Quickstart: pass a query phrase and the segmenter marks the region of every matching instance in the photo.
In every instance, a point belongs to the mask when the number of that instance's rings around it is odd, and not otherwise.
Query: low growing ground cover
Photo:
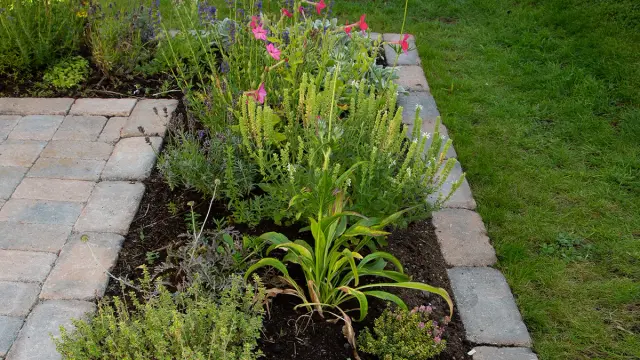
[[[636,1],[583,1],[579,0],[509,1],[433,1],[410,1],[407,29],[418,38],[417,44],[431,88],[470,181],[478,207],[499,257],[499,266],[508,279],[541,359],[634,359],[640,357],[640,113],[640,9]],[[391,31],[402,21],[403,11],[400,1],[362,1],[336,2],[335,13],[350,19],[365,11],[370,25],[378,31]]]

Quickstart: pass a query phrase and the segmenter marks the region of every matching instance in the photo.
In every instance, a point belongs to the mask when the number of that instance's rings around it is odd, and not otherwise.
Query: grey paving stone
[[[69,331],[73,329],[71,320],[85,318],[87,314],[95,311],[95,305],[91,302],[75,300],[50,300],[38,304],[27,318],[25,323],[9,353],[6,360],[54,360],[61,359],[61,355],[56,350],[55,345],[50,336],[58,339],[60,325]]]
[[[115,263],[124,238],[120,235],[109,233],[81,233],[74,235],[62,250],[58,260],[44,284],[40,295],[40,299],[69,299],[92,300],[103,296],[108,282],[108,276],[106,272],[112,269]],[[87,236],[87,242],[82,241],[83,236]]]
[[[107,122],[107,118],[102,116],[66,116],[53,137],[53,140],[68,140],[91,141],[95,141],[98,137]]]
[[[24,167],[0,166],[0,199],[8,199],[11,195],[22,179],[28,168]]]
[[[443,209],[432,214],[432,222],[434,226],[441,251],[448,266],[488,266],[493,265],[497,261],[495,252],[489,241],[482,219],[476,212],[464,209]]]
[[[40,285],[36,283],[10,282],[6,281],[0,281],[0,315],[20,317],[26,317],[28,314],[31,308],[37,301],[40,290]]]
[[[17,336],[23,324],[23,318],[18,317],[4,316],[0,316],[0,358],[6,355]]]
[[[69,114],[74,115],[91,115],[114,116],[129,116],[137,101],[137,99],[78,99],[71,108]]]
[[[426,143],[424,151],[427,152],[430,148],[435,138],[435,129],[436,121],[423,121],[421,125],[421,133],[426,134],[424,133],[430,134],[430,136]],[[444,147],[446,142],[449,138],[448,130],[444,124],[440,124],[438,131],[439,131],[439,136],[443,139],[440,151],[444,151]],[[452,158],[457,158],[457,154],[452,143],[445,155],[445,159]],[[409,137],[413,130],[413,121],[410,123],[404,125],[407,127],[407,133]]]
[[[29,282],[43,282],[49,273],[51,268],[57,257],[56,255],[51,253],[27,251],[7,250],[0,250],[0,269],[4,269],[0,273],[0,281]]]
[[[62,179],[70,179],[81,180],[98,181],[100,174],[105,166],[106,161],[102,160],[89,160],[62,158],[39,158],[27,174],[27,177],[55,178]]]
[[[458,309],[466,331],[467,339],[473,343],[508,346],[531,346],[531,340],[509,287],[503,275],[496,269],[485,267],[457,267],[447,270]]]
[[[0,98],[0,115],[66,115],[74,101],[74,99],[68,98]]]
[[[30,224],[10,222],[4,221],[0,223],[0,249],[51,252],[56,253],[62,249],[72,231],[72,226],[68,225],[36,224]]]
[[[42,141],[7,140],[0,145],[0,166],[28,167],[32,165],[46,145],[46,142]]]
[[[12,198],[23,199],[48,200],[57,201],[86,202],[95,184],[94,182],[89,181],[39,178],[25,178],[17,188]]]
[[[429,91],[428,83],[424,73],[422,67],[417,65],[408,65],[406,66],[398,66],[397,69],[399,79],[394,80],[395,83],[403,87],[404,90],[409,91],[414,91],[418,92],[423,91]]]
[[[98,184],[92,193],[86,206],[78,219],[74,228],[75,232],[111,232],[126,235],[144,193],[144,185],[141,183],[103,181]]]
[[[121,132],[121,138],[141,136],[164,136],[168,123],[171,119],[178,104],[178,100],[162,100],[146,99],[138,102],[133,110]],[[143,129],[144,133],[140,132],[139,128]]]
[[[5,200],[1,200],[0,198],[0,210],[6,202]]]
[[[12,115],[0,115],[0,142],[1,142],[6,139],[11,131],[15,126],[18,122],[21,117],[20,116]]]
[[[49,201],[45,200],[17,199],[9,199],[0,211],[0,221],[20,222],[24,223],[39,224],[64,225],[73,225],[83,208],[83,204],[74,202]]]
[[[501,348],[484,346],[474,347],[475,353],[473,356],[473,360],[538,360],[538,357],[529,348],[517,347],[505,347]]]
[[[64,141],[51,141],[40,154],[41,158],[63,158],[89,160],[107,160],[111,154],[113,147],[111,144],[100,142],[78,141]]]
[[[19,140],[40,140],[47,141],[51,139],[65,117],[61,116],[53,115],[30,115],[21,118],[8,137],[8,139]]]
[[[399,56],[396,62],[396,58],[397,54],[393,47],[388,44],[384,44],[384,48],[386,60],[389,66],[398,65],[420,65],[421,61],[418,52],[416,48],[415,38],[411,35],[408,40],[409,45],[409,49],[407,53],[401,51]],[[383,40],[386,42],[396,42],[401,40],[403,36],[399,34],[385,33],[387,34],[383,34]]]
[[[471,190],[467,180],[465,178],[461,185],[443,205],[444,208],[460,208],[472,210],[476,209],[476,203],[473,198]],[[456,163],[440,190],[428,197],[428,201],[432,204],[436,202],[439,196],[443,198],[449,194],[452,188],[454,182],[460,178],[463,172],[459,163]]]
[[[149,177],[156,161],[156,155],[159,151],[162,144],[163,139],[159,137],[151,137],[149,138],[139,137],[121,139],[117,144],[105,167],[101,176],[102,180],[143,180]],[[147,143],[147,138],[150,143]]]
[[[122,129],[125,125],[128,119],[127,117],[111,117],[108,121],[101,133],[98,139],[98,141],[110,143],[115,144],[120,138],[120,133]]]
[[[423,124],[428,123],[435,124],[436,120],[440,115],[433,97],[429,92],[410,92],[407,94],[399,94],[397,100],[398,106],[403,106],[403,123],[408,124],[413,124],[415,119],[417,106],[421,106],[420,114]]]

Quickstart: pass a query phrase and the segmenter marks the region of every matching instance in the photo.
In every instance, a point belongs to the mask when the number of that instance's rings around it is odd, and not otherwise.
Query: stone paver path
[[[50,337],[58,334],[59,326],[70,327],[72,318],[80,318],[96,309],[93,300],[104,295],[108,279],[106,272],[114,266],[119,251],[144,193],[144,185],[140,182],[150,175],[170,120],[177,106],[176,100],[100,99],[24,99],[0,98],[0,360],[17,360],[30,359],[47,360],[60,358]]]

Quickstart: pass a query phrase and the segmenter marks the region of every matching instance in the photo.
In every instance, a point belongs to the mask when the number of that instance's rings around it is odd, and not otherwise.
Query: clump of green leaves
[[[259,358],[262,354],[256,348],[262,325],[264,288],[260,285],[245,284],[240,277],[234,277],[229,288],[225,290],[216,298],[212,297],[196,282],[184,291],[173,294],[162,286],[153,287],[148,273],[140,286],[147,294],[158,293],[142,304],[132,295],[133,307],[132,311],[121,299],[115,297],[112,306],[103,301],[99,305],[97,314],[89,321],[74,321],[75,331],[70,332],[62,328],[60,339],[54,340],[58,351],[64,359],[196,359],[251,360]]]
[[[83,34],[83,28],[87,14],[87,8],[77,1],[37,0],[0,0],[0,72],[13,72],[27,69],[42,68],[57,61],[58,59],[67,57],[79,50]]]
[[[380,238],[389,234],[382,229],[399,217],[401,213],[394,214],[384,219],[368,218],[353,212],[344,211],[344,196],[339,192],[329,214],[321,213],[317,219],[310,218],[310,230],[314,240],[312,245],[303,240],[290,240],[283,234],[272,232],[263,234],[261,238],[270,243],[267,254],[276,249],[282,249],[287,252],[282,260],[269,257],[261,259],[247,270],[245,277],[262,267],[271,266],[281,273],[281,277],[289,287],[285,289],[273,289],[267,290],[274,295],[282,293],[296,296],[303,302],[296,307],[305,307],[310,311],[315,311],[322,316],[326,312],[342,312],[344,318],[349,318],[345,313],[344,304],[353,300],[358,302],[359,320],[364,319],[368,312],[368,297],[374,297],[393,302],[402,309],[407,309],[406,304],[397,295],[377,289],[384,288],[405,288],[434,293],[445,299],[453,312],[452,300],[444,289],[413,281],[405,273],[399,260],[389,253],[376,250],[365,256],[359,253],[365,247],[375,248],[374,238]],[[299,264],[304,274],[305,282],[299,283],[289,275],[286,264]],[[354,217],[358,220],[349,226],[349,217]],[[362,285],[361,280],[369,276],[371,280]],[[387,265],[393,266],[394,270],[386,269]],[[379,282],[382,278],[387,282]]]
[[[43,79],[46,83],[50,84],[57,88],[62,88],[66,89],[78,86],[78,85],[86,80],[89,74],[89,61],[80,56],[70,57],[59,62],[45,72]]]
[[[557,256],[567,262],[587,260],[589,257],[593,248],[593,245],[586,242],[586,240],[576,235],[564,233],[559,233],[553,243],[543,243],[541,246],[541,253],[552,256]]]
[[[408,311],[404,309],[391,310],[387,309],[374,322],[373,333],[367,328],[358,336],[359,350],[377,356],[382,360],[424,360],[432,358],[442,352],[446,346],[446,341],[442,339],[446,318],[442,326],[431,319],[431,306],[421,306]]]
[[[88,39],[93,61],[105,76],[118,76],[129,75],[139,70],[138,67],[152,58],[153,54],[153,47],[160,22],[160,14],[155,1],[150,2],[139,0],[132,1],[128,0],[111,0],[107,2],[92,3],[88,18]]]

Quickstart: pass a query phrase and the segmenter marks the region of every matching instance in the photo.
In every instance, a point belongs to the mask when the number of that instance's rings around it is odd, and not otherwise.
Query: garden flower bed
[[[506,319],[505,331],[513,332],[507,340],[482,337],[462,325],[475,316],[473,307],[463,307],[461,318],[451,297],[465,298],[470,292],[449,282],[451,274],[463,279],[477,270],[463,266],[491,266],[495,260],[494,251],[482,235],[470,242],[471,255],[457,249],[453,239],[447,248],[435,233],[449,218],[431,224],[430,215],[443,207],[472,209],[476,206],[431,97],[408,90],[428,91],[411,35],[371,34],[364,13],[357,22],[341,24],[327,16],[327,4],[323,1],[286,1],[281,5],[250,1],[232,1],[227,18],[206,2],[183,2],[174,6],[172,19],[180,28],[172,30],[162,23],[157,4],[121,9],[117,4],[46,2],[42,9],[29,2],[21,3],[1,20],[10,25],[16,16],[41,12],[49,17],[59,11],[64,21],[48,21],[47,26],[66,26],[68,37],[51,37],[45,47],[28,48],[23,38],[6,29],[11,38],[2,49],[16,60],[2,65],[15,71],[47,63],[47,49],[64,59],[45,71],[43,80],[62,92],[86,90],[88,70],[73,32],[83,27],[95,72],[102,74],[95,87],[142,80],[162,85],[159,90],[146,89],[138,94],[179,95],[183,103],[177,108],[153,107],[156,118],[136,123],[129,117],[119,136],[144,138],[158,158],[157,169],[145,183],[147,189],[114,269],[105,269],[112,279],[104,299],[98,303],[98,315],[87,322],[78,321],[56,341],[58,351],[66,358],[140,358],[321,359],[465,359],[474,344],[530,345],[518,313],[497,313],[498,320]],[[507,285],[505,300],[510,307],[513,302]],[[156,145],[169,133],[163,150]],[[397,71],[392,65],[414,65]],[[82,239],[91,246],[91,236]]]

